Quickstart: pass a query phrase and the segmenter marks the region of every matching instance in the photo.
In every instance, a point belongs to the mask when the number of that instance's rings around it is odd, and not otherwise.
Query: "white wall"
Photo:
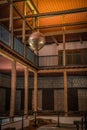
[[[56,44],[53,44],[49,45],[44,45],[44,47],[40,50],[39,51],[39,56],[43,56],[52,55],[57,55],[58,53],[57,45]]]
[[[61,43],[58,45],[54,44],[48,45],[44,45],[44,47],[40,50],[39,51],[39,56],[43,56],[52,55],[58,55],[58,50],[63,50],[63,44]],[[81,44],[80,42],[70,42],[66,43],[66,50],[69,49],[69,50],[72,49],[80,49],[87,48],[87,41],[85,41]]]
[[[72,42],[66,43],[66,50],[69,50],[72,49],[70,50],[75,49],[80,49],[87,48],[87,41],[85,41],[81,44],[80,42]],[[58,47],[58,50],[62,50],[63,46],[62,42]]]

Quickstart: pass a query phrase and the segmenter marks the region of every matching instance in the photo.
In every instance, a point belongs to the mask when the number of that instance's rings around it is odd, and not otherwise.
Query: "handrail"
[[[22,113],[21,115],[15,115],[12,117],[0,117],[0,130],[1,130],[2,125],[9,124],[7,123],[12,123],[16,121],[21,121],[22,122],[21,125],[21,129],[23,130],[24,124],[24,119],[26,118],[23,118],[27,115]],[[19,118],[20,116],[20,120],[18,120],[16,119],[15,121],[15,118]],[[4,120],[6,120],[7,118],[8,122]]]
[[[67,115],[65,114],[69,115],[72,114],[70,115],[74,114],[75,117],[77,114],[77,117],[79,113],[81,118],[82,119],[76,120],[73,121],[73,125],[75,125],[77,130],[79,130],[79,125],[81,125],[81,129],[83,130],[84,127],[85,129],[86,130],[87,128],[87,111],[82,112],[78,111],[69,112],[59,111],[54,111],[57,117],[57,126],[55,127],[60,127],[60,116],[63,115]],[[14,121],[14,118],[19,117],[21,117],[21,123],[22,121],[21,126],[22,130],[23,130],[24,124],[24,119],[26,118],[23,118],[27,115],[25,114],[23,114],[23,111],[21,115],[17,115],[15,116],[14,114],[14,117],[4,117],[6,118],[1,117],[0,120],[0,130],[1,130],[2,122],[2,120],[7,119],[9,118],[9,122],[12,121]],[[37,125],[37,117],[39,113],[42,114],[38,111],[32,111],[34,122],[34,127],[37,127],[38,123]],[[47,117],[47,112],[46,115]]]
[[[66,114],[70,116],[70,115],[77,116],[79,115],[77,114],[79,114],[81,118],[80,119],[75,121],[74,119],[74,122],[72,122],[74,126],[75,124],[77,129],[78,130],[80,130],[78,128],[80,127],[77,125],[81,125],[82,130],[83,130],[83,128],[84,126],[86,130],[87,126],[87,112],[86,111],[82,112],[78,111],[69,112],[59,111],[53,111],[51,112],[50,113],[50,114],[54,113],[57,117],[57,126],[55,127],[60,127],[60,117],[61,115],[65,115],[66,118]],[[37,127],[37,119],[39,113],[39,116],[42,116],[41,112],[42,113],[44,112],[42,111],[33,111],[34,117],[34,126]],[[46,112],[45,115],[48,116],[47,114],[50,112]],[[76,122],[76,124],[73,123]]]

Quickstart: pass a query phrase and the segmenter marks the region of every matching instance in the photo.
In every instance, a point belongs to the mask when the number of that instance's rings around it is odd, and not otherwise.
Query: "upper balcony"
[[[14,36],[13,39],[13,48],[11,48],[11,43],[10,45],[11,41],[11,34],[4,26],[0,24],[0,42],[1,40],[0,44],[0,48],[5,49],[5,51],[6,51],[13,55],[17,57],[18,55],[18,59],[19,57],[22,61],[23,60],[25,59],[24,63],[26,61],[27,62],[28,61],[31,66],[36,67],[37,67],[38,63],[38,57],[29,47],[25,46],[24,45],[21,41]],[[24,50],[25,52],[27,54],[24,54]]]
[[[14,55],[15,53],[15,57],[17,55],[23,59],[27,59],[25,60],[28,61],[32,66],[37,68],[40,69],[47,69],[58,68],[73,67],[87,67],[87,49],[76,51],[66,51],[66,55],[65,57],[66,61],[66,65],[64,67],[63,62],[63,51],[59,51],[61,52],[57,54],[59,55],[55,55],[41,56],[37,56],[34,52],[30,50],[30,48],[26,46],[26,48],[23,43],[14,36],[13,39],[13,49],[11,49],[10,41],[11,35],[9,31],[2,25],[0,23],[0,48],[3,49],[4,49],[9,52],[9,53]],[[25,56],[24,52],[25,50],[26,54]]]
[[[87,67],[87,49],[85,50],[81,50],[78,52],[73,52],[73,54],[71,50],[68,54],[68,52],[66,52],[66,58],[65,56],[66,62],[66,66],[63,65],[63,54],[62,53],[58,55],[43,56],[40,56],[39,59],[39,68],[42,69],[58,68],[62,68],[67,67],[65,68],[70,67]]]

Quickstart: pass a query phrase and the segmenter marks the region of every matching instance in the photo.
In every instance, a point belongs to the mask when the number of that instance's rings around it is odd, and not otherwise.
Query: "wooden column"
[[[25,40],[26,28],[25,15],[26,17],[26,1],[24,1],[23,6],[23,16],[24,14],[23,24],[22,37],[22,41],[24,44],[24,57],[26,57],[26,45]]]
[[[65,41],[66,43],[65,38],[65,27],[63,27],[63,66],[66,66],[66,57],[65,48],[66,50],[65,45]],[[64,15],[63,18],[63,25],[65,23],[64,19]]]
[[[35,28],[36,26],[36,17],[34,18],[33,16],[32,20],[33,32]],[[35,12],[36,11],[32,10],[32,14],[35,14]]]
[[[27,118],[28,114],[28,68],[26,66],[25,71],[25,76],[24,74],[25,78],[24,76],[25,82],[25,91],[23,92],[25,92],[24,105],[24,115],[25,113]]]
[[[68,108],[67,95],[67,73],[65,68],[64,70],[64,111],[67,112],[68,112]],[[65,45],[66,41],[65,40],[65,25],[63,28],[63,66],[66,66],[66,49]],[[63,25],[65,22],[65,18],[64,20],[65,16],[62,17]],[[66,114],[67,116],[67,113]]]
[[[13,0],[10,0],[10,17],[9,26],[9,30],[11,34],[10,35],[10,45],[12,50],[13,48]]]
[[[65,45],[65,29],[63,32],[63,66],[66,66],[66,58]]]
[[[65,69],[64,71],[64,111],[67,112],[68,112],[68,102],[66,101],[68,101],[67,97],[68,99],[67,94],[67,73]]]
[[[13,117],[14,115],[15,106],[15,102],[16,90],[16,61],[14,61],[16,60],[12,61],[12,66],[11,79],[11,92],[10,105],[10,117]]]
[[[34,111],[37,111],[37,79],[38,81],[37,76],[37,72],[35,72],[34,75]]]

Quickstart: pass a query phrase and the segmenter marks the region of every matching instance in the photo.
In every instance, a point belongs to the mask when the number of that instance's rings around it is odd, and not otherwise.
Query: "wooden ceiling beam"
[[[26,2],[26,4],[29,10],[32,12],[32,9],[30,7],[28,2]]]
[[[83,29],[79,29],[67,30],[66,29],[65,34],[69,34],[78,33],[83,33],[87,32],[87,28],[81,28]],[[50,32],[44,33],[44,36],[49,36],[58,35],[62,35],[63,33],[63,31],[53,31],[55,32]],[[28,36],[29,36],[29,35],[28,34]]]
[[[38,70],[38,74],[42,73],[40,74],[51,73],[63,73],[65,69],[67,72],[87,72],[87,68],[72,68],[66,69],[68,68],[64,69],[55,69],[43,70]]]
[[[70,26],[75,26],[80,25],[87,24],[87,21],[82,21],[84,22],[80,22],[68,23],[60,24],[54,25],[42,26],[36,27],[36,29],[40,29],[53,28],[59,27]]]
[[[68,30],[65,31],[65,34],[69,34],[78,33],[83,33],[87,32],[87,28],[84,28],[80,29]],[[63,31],[57,31],[53,32],[50,32],[44,33],[44,36],[49,36],[62,35],[63,33]],[[21,35],[17,35],[18,38],[21,38],[23,36]],[[26,34],[26,37],[29,37],[29,34]]]
[[[15,10],[22,19],[25,20],[26,24],[32,31],[34,29],[32,28],[30,24],[29,26],[29,24],[25,19],[24,17],[19,11],[16,6],[13,5],[13,6]]]
[[[34,14],[38,14],[39,12],[34,3],[32,0],[28,0],[30,1],[26,1],[26,2],[31,10],[32,11],[34,11]]]
[[[13,2],[23,2],[28,0],[13,0]]]
[[[1,22],[5,21],[3,22],[8,21],[9,21],[9,18],[1,18],[0,21]],[[21,20],[21,17],[13,17],[13,20]]]
[[[42,13],[30,15],[29,15],[24,18],[28,18],[39,17],[51,17],[55,16],[64,15],[76,13],[87,12],[87,7],[83,7],[85,8],[78,8],[67,10],[60,11],[52,12]]]
[[[10,0],[0,0],[0,5],[10,3]],[[14,4],[16,2],[23,2],[24,0],[13,0]],[[28,0],[25,0],[26,1]]]
[[[54,28],[59,27],[70,26],[74,26],[87,24],[87,22],[85,21],[81,22],[77,22],[71,23],[60,24],[54,25],[42,26],[36,27],[36,29],[41,29],[52,28],[56,27]],[[14,29],[14,32],[18,31],[22,31],[22,28],[16,28],[18,29]],[[26,30],[29,30],[29,28],[26,28]]]

